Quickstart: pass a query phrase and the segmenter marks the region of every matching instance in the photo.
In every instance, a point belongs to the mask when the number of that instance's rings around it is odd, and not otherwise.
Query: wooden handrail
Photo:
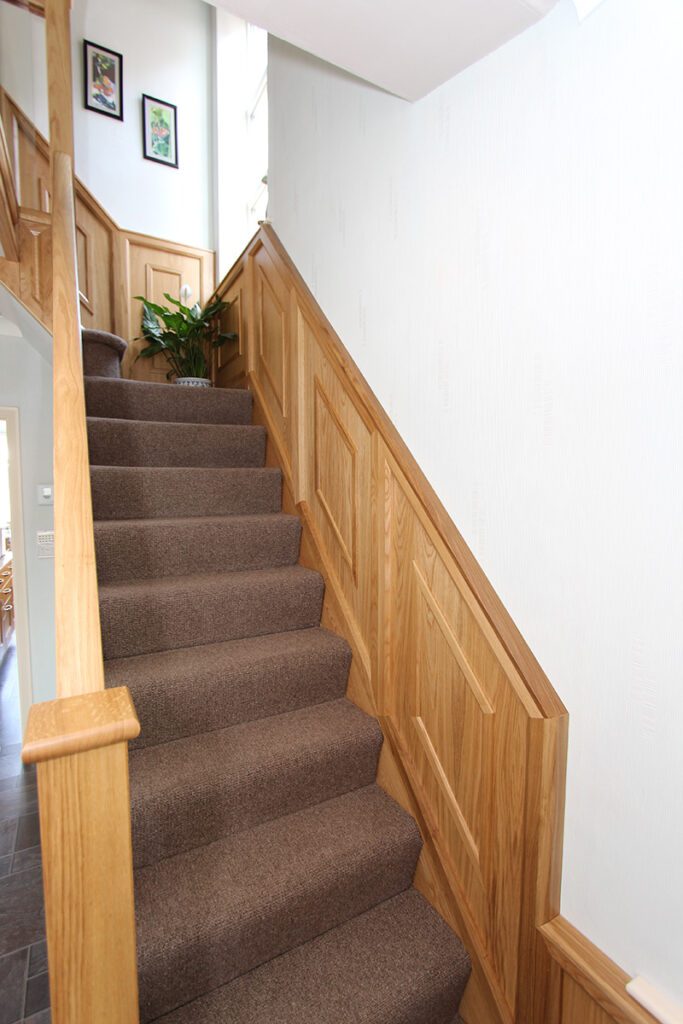
[[[75,223],[69,5],[67,0],[49,0],[46,13],[51,153],[53,275],[54,396],[55,532],[55,601],[59,612],[56,622],[56,668],[58,696],[65,697],[104,689],[104,681],[95,554],[81,349]]]
[[[28,11],[40,17],[45,18],[45,0],[4,0],[13,6],[16,6]]]
[[[25,763],[37,763],[46,925],[52,1016],[53,1024],[139,1024],[127,742],[139,733],[139,723],[127,688],[105,690],[99,612],[81,345],[74,186],[70,0],[46,0],[47,68],[50,122],[54,400],[54,495],[57,700],[31,706],[22,754]]]

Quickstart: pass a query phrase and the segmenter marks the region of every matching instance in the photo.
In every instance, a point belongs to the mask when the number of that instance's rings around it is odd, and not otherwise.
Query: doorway
[[[32,700],[25,554],[23,528],[19,411],[15,408],[0,407],[0,681],[0,758],[17,753]]]

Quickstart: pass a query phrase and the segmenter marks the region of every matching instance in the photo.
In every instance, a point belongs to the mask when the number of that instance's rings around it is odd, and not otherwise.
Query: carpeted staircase
[[[351,653],[345,641],[320,627],[324,583],[318,574],[297,564],[301,528],[298,519],[280,512],[281,473],[264,467],[265,431],[251,424],[251,397],[248,391],[201,390],[91,376],[86,388],[103,643],[107,686],[129,685],[143,729],[130,754],[141,1022],[191,1024],[453,1024],[471,966],[460,942],[411,884],[422,841],[413,820],[374,783],[382,736],[377,723],[344,698]]]

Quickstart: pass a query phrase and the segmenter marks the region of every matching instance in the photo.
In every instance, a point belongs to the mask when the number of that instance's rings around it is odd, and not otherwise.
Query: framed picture
[[[123,58],[121,54],[84,39],[84,103],[86,108],[123,121]]]
[[[178,169],[177,116],[177,106],[144,94],[142,98],[143,128],[143,154],[146,159],[158,162]]]

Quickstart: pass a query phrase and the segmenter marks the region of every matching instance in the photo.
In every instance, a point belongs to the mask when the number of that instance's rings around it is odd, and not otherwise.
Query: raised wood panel
[[[586,992],[569,977],[565,975],[562,988],[562,1024],[614,1024],[614,1019],[605,1012],[588,996]]]
[[[138,380],[165,382],[168,366],[163,356],[156,356],[152,359],[138,359],[137,356],[146,343],[141,337],[142,305],[134,296],[141,295],[163,305],[169,305],[163,294],[168,293],[178,299],[182,286],[189,286],[192,291],[191,301],[206,302],[213,285],[213,255],[201,250],[193,250],[141,236],[130,236],[126,239],[124,258],[127,272],[125,336],[129,343],[122,369],[125,376]]]
[[[16,262],[19,258],[19,244],[17,230],[19,211],[13,166],[4,126],[4,121],[0,117],[0,245],[6,258]]]
[[[50,211],[50,196],[49,183],[50,179],[49,156],[37,146],[35,132],[24,122],[17,119],[15,123],[15,140],[19,173],[18,186],[18,199],[22,207],[46,213]]]
[[[258,247],[252,257],[249,275],[253,284],[254,348],[250,361],[259,385],[263,392],[276,428],[284,440],[283,451],[287,472],[291,473],[293,464],[291,450],[292,425],[290,411],[292,365],[291,324],[289,292],[266,247]]]
[[[114,256],[113,249],[113,233],[109,224],[96,215],[76,192],[76,231],[79,293],[82,326],[114,332],[114,304],[112,270]]]
[[[237,387],[244,386],[247,369],[246,365],[248,308],[247,290],[245,277],[247,264],[242,264],[239,272],[221,293],[220,298],[229,303],[230,307],[221,315],[221,332],[237,334],[237,339],[226,343],[216,350],[214,364],[214,378],[216,385],[224,387]]]
[[[372,648],[376,631],[373,596],[376,585],[373,552],[373,515],[374,501],[373,432],[329,358],[324,342],[300,310],[299,345],[302,377],[301,406],[302,433],[308,439],[300,454],[300,495],[308,504],[326,554],[353,617],[359,640],[359,654],[367,677],[371,676]]]
[[[383,514],[384,550],[382,554],[384,579],[380,646],[383,656],[380,702],[383,714],[388,715],[405,750],[409,771],[413,773],[444,841],[457,876],[456,883],[466,897],[483,951],[493,960],[505,999],[512,1011],[516,1000],[519,931],[522,905],[522,862],[518,851],[522,848],[527,764],[526,713],[466,597],[452,561],[417,513],[416,499],[395,462],[384,453],[385,504]]]
[[[49,217],[37,215],[33,216],[21,209],[19,224],[19,242],[20,246],[19,277],[20,287],[19,298],[36,317],[49,327],[52,317],[51,309],[52,295],[52,232]]]

